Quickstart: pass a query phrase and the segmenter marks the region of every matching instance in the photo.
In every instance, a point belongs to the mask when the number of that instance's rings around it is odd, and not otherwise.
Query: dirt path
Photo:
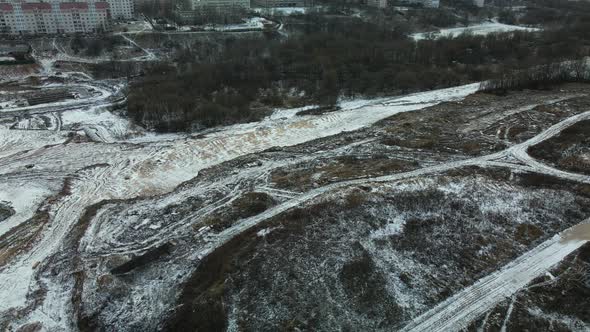
[[[470,323],[495,307],[498,303],[511,296],[531,282],[535,278],[545,273],[571,253],[585,244],[588,240],[567,236],[577,228],[586,227],[590,219],[583,222],[556,235],[513,261],[498,271],[481,279],[471,286],[463,290],[416,318],[400,331],[407,332],[458,331],[468,327]]]

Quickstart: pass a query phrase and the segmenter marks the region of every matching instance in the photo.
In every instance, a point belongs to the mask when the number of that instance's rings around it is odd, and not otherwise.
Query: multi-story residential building
[[[134,17],[135,7],[135,2],[132,0],[106,0],[110,6],[110,11],[112,18],[117,19],[129,19]]]
[[[139,7],[137,6],[152,5],[157,4],[161,6],[166,6],[170,4],[175,3],[175,0],[134,0],[135,8]]]
[[[184,24],[200,24],[209,23],[236,22],[241,22],[244,14],[244,10],[251,8],[251,0],[191,0],[186,2],[185,3],[189,6],[183,6],[183,10],[175,10],[174,12],[177,18],[177,22]]]
[[[423,7],[432,8],[438,8],[440,5],[440,0],[401,0],[400,3],[404,3],[416,5],[422,5]]]
[[[165,16],[169,16],[174,9],[180,4],[180,0],[134,0],[135,13],[139,12],[145,15],[153,17]]]
[[[45,34],[68,33],[86,33],[109,30],[111,18],[127,18],[133,16],[133,0],[84,0],[80,1],[68,0],[0,0],[0,33],[17,34]]]
[[[386,0],[367,0],[367,5],[371,7],[382,8],[386,8],[388,4],[388,1]]]
[[[13,5],[9,3],[0,3],[0,33],[9,33],[11,29],[8,20],[11,19],[13,10]]]
[[[270,8],[291,7],[304,7],[308,4],[306,0],[251,0],[251,6],[257,8]]]
[[[194,10],[205,7],[219,8],[236,7],[250,8],[250,0],[192,0],[191,5],[192,3],[192,9]]]

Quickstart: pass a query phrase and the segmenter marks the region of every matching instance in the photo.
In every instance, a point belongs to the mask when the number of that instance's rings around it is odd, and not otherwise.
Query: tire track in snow
[[[468,327],[470,323],[492,309],[503,300],[513,295],[528,284],[535,278],[541,275],[560,262],[568,255],[586,243],[588,241],[578,239],[566,240],[566,235],[578,226],[590,222],[590,218],[585,221],[556,235],[513,261],[500,270],[481,279],[473,285],[461,291],[415,319],[400,331],[405,332],[458,331]]]

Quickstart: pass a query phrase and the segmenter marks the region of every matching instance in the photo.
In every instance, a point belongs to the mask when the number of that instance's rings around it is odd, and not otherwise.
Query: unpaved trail
[[[494,110],[485,116],[481,118],[476,122],[466,127],[461,130],[463,133],[467,133],[471,131],[479,130],[483,130],[495,122],[499,121],[504,118],[529,111],[534,109],[539,106],[546,106],[556,104],[563,101],[577,97],[585,96],[582,94],[573,94],[549,100],[544,102],[527,105],[513,109],[510,109],[503,111]]]
[[[511,296],[531,282],[535,278],[545,273],[571,253],[579,248],[588,241],[584,239],[574,238],[568,239],[568,234],[577,228],[588,223],[590,219],[560,233],[519,257],[501,269],[481,279],[471,286],[463,290],[416,318],[400,331],[407,332],[458,331],[468,327],[470,323],[495,307],[498,303]]]
[[[143,51],[146,55],[142,57],[137,57],[130,60],[136,61],[140,60],[149,61],[153,61],[157,59],[157,56],[152,52],[140,46],[139,44],[129,37],[122,33],[123,34],[119,34],[119,35],[131,44],[136,47]]]
[[[588,182],[589,177],[585,175],[567,172],[559,170],[536,160],[530,156],[527,152],[529,148],[560,134],[564,130],[578,122],[590,119],[590,111],[587,111],[568,118],[550,127],[538,135],[521,144],[515,145],[507,150],[508,153],[523,163],[529,166],[535,171],[544,174],[552,175],[556,177],[573,181],[584,182]]]

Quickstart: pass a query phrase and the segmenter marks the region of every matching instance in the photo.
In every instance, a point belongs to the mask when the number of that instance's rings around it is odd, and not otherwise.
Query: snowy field
[[[15,120],[21,130],[0,129],[0,201],[6,202],[17,212],[0,224],[0,235],[15,231],[34,238],[34,242],[18,247],[21,251],[0,268],[0,312],[22,311],[22,316],[12,327],[27,321],[40,321],[47,330],[67,330],[72,326],[72,284],[61,282],[73,277],[69,270],[55,273],[68,273],[55,279],[44,273],[53,265],[52,258],[62,250],[65,242],[70,241],[88,207],[106,200],[123,200],[168,194],[182,184],[197,177],[202,170],[241,157],[276,147],[289,147],[319,139],[365,128],[399,113],[415,111],[446,102],[459,101],[479,90],[479,83],[397,97],[340,102],[340,110],[319,115],[295,115],[306,108],[278,110],[263,121],[227,126],[203,136],[175,134],[164,135],[148,134],[130,124],[128,120],[109,110],[122,101],[122,86],[115,81],[77,83],[96,92],[91,98],[16,109],[21,112],[28,112],[31,118]],[[236,236],[281,213],[310,201],[331,191],[353,185],[395,181],[443,172],[466,166],[487,166],[506,156],[519,157],[524,164],[517,167],[539,170],[547,174],[578,181],[589,180],[537,164],[525,154],[530,145],[555,135],[569,124],[590,117],[590,113],[585,113],[554,126],[539,136],[505,151],[484,157],[438,165],[400,174],[342,182],[325,186],[299,195],[283,192],[288,200],[261,214],[245,219],[218,235],[208,247],[190,255],[208,255]],[[154,232],[153,242],[157,244],[166,239],[156,235],[169,229],[155,221],[137,219],[138,225]],[[31,225],[27,222],[39,211],[46,213],[46,224]],[[44,115],[51,124],[48,130],[30,130],[38,127],[36,115]],[[224,183],[214,183],[211,188],[199,189],[204,196],[217,190],[226,190]],[[46,293],[41,305],[33,302],[31,295],[42,288]],[[245,23],[254,27],[263,25],[261,19]],[[141,248],[152,243],[139,241],[134,244]],[[389,234],[397,230],[392,228],[382,231]],[[243,175],[245,182],[250,173],[246,170]],[[152,56],[148,50],[144,50],[148,59]],[[100,229],[90,228],[99,235]],[[568,245],[564,252],[574,247]],[[228,183],[237,179],[229,178]]]
[[[541,29],[534,28],[511,25],[504,24],[496,22],[488,22],[481,24],[458,28],[441,29],[437,31],[418,33],[411,35],[412,38],[417,41],[428,39],[434,39],[446,37],[451,38],[457,37],[463,34],[469,34],[482,36],[494,33],[501,33],[519,31],[526,31],[530,32],[537,31]]]
[[[381,99],[376,103],[323,115],[294,117],[277,120],[271,117],[261,122],[229,126],[202,139],[175,139],[166,134],[163,140],[139,145],[91,143],[44,146],[47,141],[40,141],[36,131],[20,131],[18,137],[24,144],[13,141],[3,142],[10,155],[19,154],[18,158],[6,157],[0,165],[0,176],[4,179],[11,177],[15,183],[29,183],[33,181],[41,187],[48,180],[54,188],[68,175],[76,174],[76,180],[71,183],[71,194],[60,199],[60,203],[51,207],[52,223],[58,226],[44,229],[35,247],[28,255],[21,256],[8,267],[3,269],[0,279],[0,297],[6,298],[11,297],[12,301],[0,303],[0,311],[25,305],[27,291],[34,278],[36,262],[42,262],[59,248],[61,242],[87,206],[106,199],[125,199],[166,193],[185,181],[192,179],[203,169],[244,155],[261,151],[276,146],[290,146],[348,131],[356,130],[398,113],[422,109],[446,101],[459,100],[476,91],[480,84],[473,84],[464,86],[415,94],[401,98]],[[64,116],[67,122],[103,122],[112,117],[103,113],[74,113]],[[50,187],[36,189],[36,197],[45,197]],[[23,221],[21,216],[18,220],[7,219],[7,225],[18,225]],[[10,294],[2,292],[9,290],[8,284],[18,284],[20,292],[11,289]],[[33,199],[26,205],[36,210],[39,200]],[[28,175],[22,172],[26,165],[35,165]],[[56,315],[64,315],[60,310],[61,305],[55,304]],[[50,137],[64,137],[55,132]],[[50,321],[52,326],[61,326],[55,321]],[[104,165],[96,168],[89,168],[93,165]],[[28,150],[35,147],[42,147],[37,150]]]

